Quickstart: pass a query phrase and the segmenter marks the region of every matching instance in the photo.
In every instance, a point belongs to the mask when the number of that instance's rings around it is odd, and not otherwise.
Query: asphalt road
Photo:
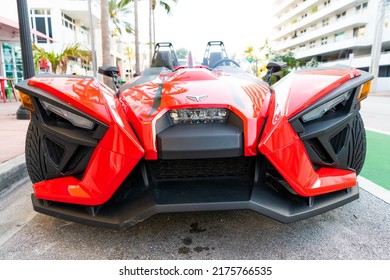
[[[339,260],[390,260],[390,205],[362,189],[360,199],[344,206],[321,215],[299,222],[285,225],[248,210],[234,211],[163,214],[157,215],[126,230],[119,232],[76,224],[36,213],[32,209],[30,200],[31,184],[28,180],[7,193],[0,194],[0,260],[12,260],[113,259],[240,259],[299,260],[304,259]],[[368,127],[376,129],[387,130],[388,115],[390,104],[390,98],[373,96],[363,103],[362,115]]]
[[[29,181],[0,199],[1,235],[6,237],[0,241],[0,260],[16,260],[111,259],[223,259],[304,260],[359,260],[390,260],[390,205],[363,190],[360,199],[342,207],[312,218],[292,224],[282,224],[248,210],[236,211],[160,214],[123,231],[114,231],[76,224],[39,214],[35,215],[28,200],[31,187]],[[16,212],[25,218],[16,218]]]

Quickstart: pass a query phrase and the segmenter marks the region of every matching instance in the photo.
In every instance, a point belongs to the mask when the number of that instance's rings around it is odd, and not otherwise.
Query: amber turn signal
[[[370,91],[371,85],[371,80],[367,82],[362,85],[360,91],[358,98],[358,101],[360,101],[366,98],[368,95]]]
[[[34,107],[32,98],[28,95],[24,93],[19,91],[19,95],[21,100],[22,105],[28,110],[30,111],[34,111]]]

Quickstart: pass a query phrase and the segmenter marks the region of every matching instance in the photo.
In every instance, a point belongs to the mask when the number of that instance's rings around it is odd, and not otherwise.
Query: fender
[[[269,112],[270,116],[266,125],[258,147],[259,151],[265,155],[291,186],[299,195],[309,197],[349,188],[357,185],[355,172],[351,170],[321,167],[315,169],[305,147],[298,134],[291,125],[291,121],[298,113],[301,115],[317,105],[325,97],[333,96],[354,88],[359,89],[361,85],[373,77],[366,75],[362,78],[360,71],[353,69],[320,69],[298,71],[290,74],[277,83],[273,87],[274,92]]]
[[[35,183],[33,188],[38,199],[48,199],[61,202],[91,205],[98,205],[104,203],[110,198],[134,167],[144,155],[144,151],[130,126],[120,103],[111,89],[91,77],[46,75],[41,77],[35,77],[18,84],[17,89],[36,98],[44,99],[56,105],[66,106],[71,111],[91,118],[103,123],[107,126],[107,130],[94,150],[83,177],[79,179],[69,176],[65,176],[61,178]],[[36,102],[36,108],[40,106]]]

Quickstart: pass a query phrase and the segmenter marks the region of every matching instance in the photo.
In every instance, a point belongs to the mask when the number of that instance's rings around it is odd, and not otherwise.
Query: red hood
[[[130,122],[145,150],[145,158],[150,159],[157,159],[156,134],[156,122],[169,110],[181,108],[204,108],[209,107],[228,108],[243,120],[244,132],[245,137],[244,152],[246,156],[256,155],[261,126],[265,117],[267,106],[262,106],[269,101],[269,89],[265,83],[242,71],[224,72],[212,71],[202,68],[195,68],[191,69],[180,69],[174,72],[162,73],[151,75],[146,78],[142,76],[121,88],[120,99]]]
[[[150,77],[150,81],[136,86],[132,85],[138,81],[136,80],[128,84],[127,89],[121,90],[121,97],[141,122],[148,122],[171,109],[191,107],[223,107],[228,108],[237,114],[246,118],[258,118],[261,109],[267,94],[269,90],[265,83],[242,72],[228,74],[216,71],[212,71],[202,68],[196,68],[192,69],[181,69],[175,72],[161,73],[157,75]],[[247,79],[242,79],[242,75],[247,75]],[[240,77],[235,77],[239,73]]]

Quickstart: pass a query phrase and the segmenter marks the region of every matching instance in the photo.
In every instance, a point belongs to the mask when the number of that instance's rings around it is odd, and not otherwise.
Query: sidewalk
[[[16,113],[21,103],[13,100],[11,102],[7,100],[7,103],[0,102],[0,137],[1,141],[0,148],[0,192],[4,189],[10,186],[27,175],[24,156],[26,131],[27,131],[29,120],[20,120],[16,119]]]

